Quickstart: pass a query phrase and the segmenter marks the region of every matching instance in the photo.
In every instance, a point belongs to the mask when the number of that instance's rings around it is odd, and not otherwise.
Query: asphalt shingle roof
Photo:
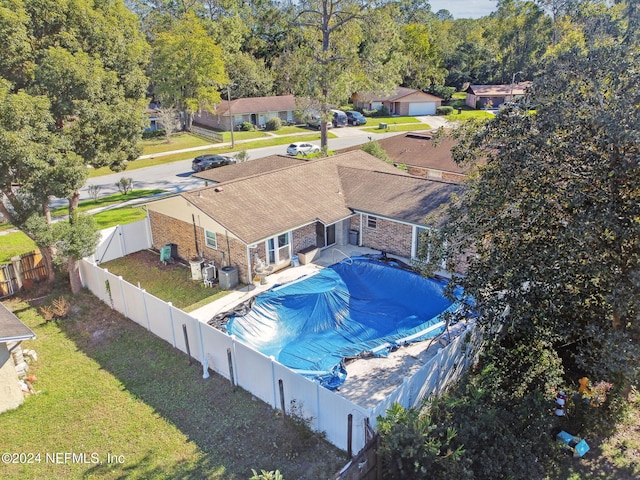
[[[213,182],[219,183],[261,174],[306,162],[304,159],[289,156],[279,155],[270,156],[226,166],[223,168],[218,168],[207,170],[195,174],[192,176]]]
[[[405,87],[398,87],[388,95],[384,95],[377,93],[371,93],[362,95],[361,100],[370,102],[375,101],[384,101],[395,102],[399,101],[403,98],[413,94],[419,94],[427,101],[441,101],[442,98],[423,92],[422,91]]]
[[[392,173],[360,170],[341,166],[339,174],[345,193],[347,205],[354,210],[373,214],[416,224],[423,224],[427,215],[434,212],[441,206],[449,201],[451,194],[461,192],[464,187],[446,182],[430,180],[411,176],[402,176]]]
[[[23,323],[10,311],[0,302],[0,342],[9,342],[27,340],[35,337],[36,336],[30,328]]]
[[[280,111],[292,111],[297,108],[294,95],[284,95],[282,96],[254,97],[250,98],[240,98],[231,101],[231,112],[235,115]],[[221,115],[226,115],[229,108],[229,102],[223,101],[216,106],[216,114]]]
[[[183,197],[248,244],[256,242],[319,220],[326,224],[333,223],[352,214],[353,207],[390,217],[422,223],[426,212],[446,196],[446,190],[459,188],[453,185],[413,177],[382,161],[362,151],[352,151],[330,157],[317,159],[254,176],[227,181],[213,186],[182,193]],[[437,195],[433,200],[426,200],[424,196]]]

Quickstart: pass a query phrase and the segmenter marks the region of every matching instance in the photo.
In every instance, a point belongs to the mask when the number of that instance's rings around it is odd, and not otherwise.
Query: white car
[[[307,142],[296,142],[289,145],[287,149],[287,154],[292,155],[296,155],[300,154],[304,155],[308,155],[308,154],[320,152],[320,147]]]

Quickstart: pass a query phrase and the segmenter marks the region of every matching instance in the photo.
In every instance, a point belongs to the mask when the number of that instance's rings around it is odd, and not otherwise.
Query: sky
[[[432,12],[436,12],[442,9],[448,10],[454,18],[478,18],[491,14],[496,8],[497,0],[429,0]]]

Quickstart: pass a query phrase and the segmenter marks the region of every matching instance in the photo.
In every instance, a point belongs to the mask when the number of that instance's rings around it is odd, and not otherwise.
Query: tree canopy
[[[28,228],[43,222],[26,220],[32,216],[43,216],[45,226],[50,223],[48,205],[50,195],[69,199],[71,229],[77,218],[74,212],[89,168],[107,166],[114,170],[123,170],[127,162],[139,156],[138,142],[146,122],[144,99],[148,83],[144,71],[148,54],[147,44],[139,32],[136,18],[121,1],[99,2],[76,0],[65,2],[38,2],[26,0],[3,0],[0,4],[0,36],[7,45],[0,53],[1,99],[4,113],[0,121],[0,136],[4,137],[2,186],[5,197],[4,209],[9,218],[36,241],[48,262],[52,260],[55,235],[40,227]],[[76,254],[84,249],[68,249],[70,272],[77,272]],[[79,289],[79,277],[74,273],[71,277],[74,290]],[[83,228],[77,230],[86,232],[91,229]]]
[[[514,393],[530,387],[542,392],[556,384],[563,369],[579,369],[593,378],[628,385],[638,380],[640,352],[640,146],[640,95],[637,90],[639,51],[637,42],[625,40],[635,35],[633,23],[614,9],[591,14],[578,40],[546,58],[544,71],[537,77],[526,101],[537,108],[534,114],[519,106],[506,109],[466,137],[460,130],[461,145],[453,152],[460,163],[482,160],[466,191],[447,212],[451,220],[444,232],[449,258],[469,257],[468,275],[454,278],[476,300],[481,322],[490,326],[501,348],[501,381]],[[564,362],[540,361],[549,354]],[[527,352],[517,346],[528,345]]]

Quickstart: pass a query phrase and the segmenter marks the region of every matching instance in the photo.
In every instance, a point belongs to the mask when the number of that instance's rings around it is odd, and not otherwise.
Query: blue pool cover
[[[343,359],[367,353],[383,357],[396,346],[433,337],[443,332],[445,326],[441,315],[458,307],[443,295],[445,282],[422,277],[418,274],[365,257],[353,257],[325,269],[316,274],[291,283],[281,285],[257,296],[251,310],[245,314],[230,316],[226,331],[267,356],[272,356],[280,363],[318,382],[329,389],[337,389],[346,377]]]

